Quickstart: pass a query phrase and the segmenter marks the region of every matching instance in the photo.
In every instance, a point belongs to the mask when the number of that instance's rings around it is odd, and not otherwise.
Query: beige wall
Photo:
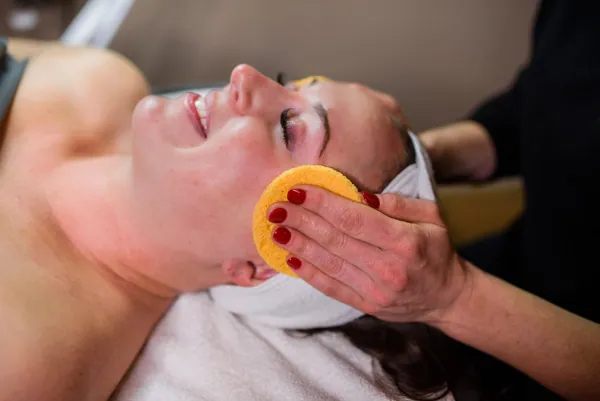
[[[399,100],[416,131],[459,118],[485,97],[508,84],[516,70],[525,60],[529,50],[531,22],[538,2],[532,0],[213,0],[138,0],[111,47],[130,58],[141,67],[153,84],[159,86],[210,82],[227,80],[232,67],[239,63],[250,63],[272,77],[279,71],[284,71],[289,79],[314,73],[326,75],[337,79],[357,81],[391,93]]]

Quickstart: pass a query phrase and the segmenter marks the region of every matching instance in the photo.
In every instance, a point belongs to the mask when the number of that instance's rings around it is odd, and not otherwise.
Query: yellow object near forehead
[[[269,221],[267,215],[268,208],[275,203],[287,201],[287,194],[289,190],[298,185],[312,185],[326,189],[338,195],[360,203],[362,199],[355,185],[341,173],[331,168],[319,165],[303,165],[284,172],[274,179],[265,189],[255,207],[253,218],[253,238],[258,251],[263,260],[274,270],[293,277],[298,277],[287,265],[288,252],[275,244],[272,238],[272,232],[278,225]]]
[[[321,81],[332,81],[328,78],[323,76],[316,75],[313,75],[299,80],[293,81],[290,83],[297,87],[301,87],[308,84],[314,80]]]

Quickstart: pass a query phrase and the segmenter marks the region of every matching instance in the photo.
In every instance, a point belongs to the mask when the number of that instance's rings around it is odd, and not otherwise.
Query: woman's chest
[[[81,365],[80,359],[90,353],[90,344],[94,341],[91,329],[93,325],[92,315],[81,296],[81,290],[73,282],[69,283],[62,278],[59,270],[40,269],[36,261],[36,255],[22,257],[15,252],[5,250],[6,244],[3,240],[0,273],[0,323],[4,329],[0,334],[0,354],[15,376],[25,378],[25,372],[29,372],[26,377],[42,379],[46,377],[64,377],[77,374],[76,367]]]

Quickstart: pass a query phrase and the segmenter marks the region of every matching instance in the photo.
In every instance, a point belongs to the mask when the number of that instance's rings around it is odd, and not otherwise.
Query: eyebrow
[[[324,127],[325,133],[323,141],[319,155],[321,156],[325,150],[328,143],[330,139],[330,127],[329,122],[328,113],[324,106],[319,103],[312,106],[319,117]]]

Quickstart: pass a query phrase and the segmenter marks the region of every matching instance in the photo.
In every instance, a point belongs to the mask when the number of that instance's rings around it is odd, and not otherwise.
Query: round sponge
[[[338,195],[357,202],[363,201],[360,194],[354,184],[341,173],[331,168],[319,165],[303,165],[284,172],[274,179],[266,188],[255,207],[253,218],[253,239],[260,255],[271,268],[277,271],[293,277],[297,277],[295,273],[289,268],[286,262],[288,252],[282,249],[274,243],[271,235],[277,224],[269,222],[267,218],[267,209],[275,203],[287,201],[287,192],[297,185],[314,185],[328,190]]]
[[[326,77],[318,75],[313,75],[294,81],[290,82],[297,87],[301,87],[308,84],[314,80],[321,81],[330,81],[330,79]]]

